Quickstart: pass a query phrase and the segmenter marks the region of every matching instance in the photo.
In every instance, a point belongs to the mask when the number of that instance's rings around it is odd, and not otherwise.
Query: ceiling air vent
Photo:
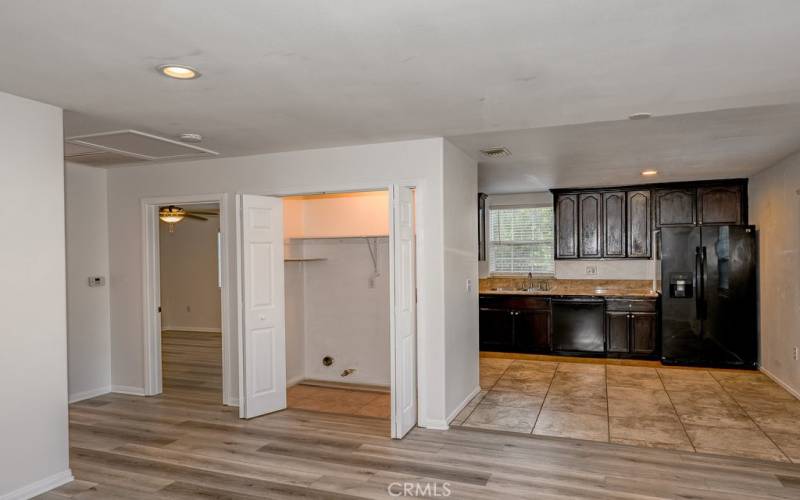
[[[146,133],[134,130],[120,130],[114,131],[69,137],[64,140],[69,144],[85,148],[93,152],[103,152],[121,156],[128,161],[158,161],[189,158],[215,156],[220,154],[211,150]]]
[[[503,158],[511,156],[510,152],[507,148],[503,147],[497,147],[493,148],[483,149],[480,151],[483,156],[493,159]]]

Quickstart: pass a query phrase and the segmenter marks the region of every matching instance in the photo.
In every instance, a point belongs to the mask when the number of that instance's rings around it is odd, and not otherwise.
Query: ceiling
[[[73,1],[9,0],[0,5],[0,90],[64,107],[66,136],[120,129],[135,129],[172,138],[185,131],[204,135],[203,146],[229,156],[438,136],[447,136],[615,121],[642,110],[661,116],[800,102],[800,67],[798,63],[800,3],[795,0],[602,0],[502,0],[380,0],[294,1],[200,0]],[[161,63],[181,63],[199,68],[202,78],[179,82],[162,77],[153,69]]]
[[[800,150],[800,104],[744,108],[658,117],[642,120],[623,120],[451,137],[451,141],[479,162],[479,188],[481,192],[496,194],[541,191],[556,187],[610,186],[654,182],[681,181],[749,176]],[[499,159],[486,159],[479,150],[494,146],[505,146],[512,155]],[[641,171],[655,168],[659,175],[643,178]]]

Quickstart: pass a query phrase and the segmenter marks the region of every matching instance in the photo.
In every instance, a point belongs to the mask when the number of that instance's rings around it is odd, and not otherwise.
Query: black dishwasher
[[[561,298],[552,300],[552,351],[580,353],[605,353],[604,330],[604,300],[600,298],[585,298]]]

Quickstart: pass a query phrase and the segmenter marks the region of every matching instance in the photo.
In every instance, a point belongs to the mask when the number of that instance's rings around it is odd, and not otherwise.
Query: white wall
[[[159,165],[131,166],[108,171],[109,219],[115,222],[109,226],[110,241],[112,350],[112,384],[143,388],[142,259],[140,198],[210,193],[289,194],[377,187],[393,182],[419,184],[418,199],[421,203],[421,219],[424,225],[424,253],[420,262],[423,277],[419,285],[419,294],[424,306],[419,326],[420,333],[421,369],[432,372],[420,397],[421,425],[445,421],[445,373],[440,369],[444,355],[445,317],[443,221],[443,213],[448,210],[452,223],[462,217],[473,223],[475,215],[473,211],[462,212],[450,209],[442,199],[443,138],[421,140],[176,163]],[[237,296],[236,286],[231,286],[229,310],[235,311]],[[235,255],[234,239],[227,240],[229,254]],[[229,210],[229,227],[235,227],[235,214]],[[236,359],[234,354],[228,360],[237,373]],[[235,277],[235,263],[231,262],[228,272]],[[236,331],[232,323],[229,331]]]
[[[207,331],[221,332],[221,294],[218,285],[217,236],[220,227],[219,218],[211,216],[205,221],[187,218],[177,224],[173,233],[169,233],[169,224],[159,223],[160,273],[162,317],[162,330]],[[204,205],[196,210],[213,208]],[[184,207],[191,211],[191,206]]]
[[[800,346],[800,194],[800,154],[796,154],[752,177],[749,186],[749,220],[757,226],[759,261],[760,343],[760,363],[763,368],[790,387],[796,394],[800,394],[800,361],[793,360],[793,349]]]
[[[648,280],[654,279],[655,269],[653,260],[640,260],[618,259],[600,260],[589,259],[585,260],[555,260],[555,279],[596,279],[600,280],[613,279]],[[487,199],[487,207],[530,205],[552,205],[553,199],[551,192],[537,192],[533,193],[506,194],[502,195],[489,195]],[[480,276],[486,278],[489,274],[489,260],[480,262]],[[596,275],[587,274],[587,265],[596,268]]]
[[[72,479],[68,463],[66,295],[64,177],[62,115],[61,109],[0,92],[0,196],[3,200],[0,219],[5,237],[0,248],[0,271],[4,284],[0,291],[0,316],[2,320],[2,347],[0,351],[0,402],[0,497],[29,497]]]
[[[305,378],[348,383],[359,383],[390,386],[389,277],[389,253],[388,238],[378,238],[378,256],[379,277],[373,279],[373,265],[366,242],[362,239],[319,239],[303,241],[304,257],[320,257],[328,260],[294,265],[304,267],[305,357]],[[324,367],[321,361],[326,354],[332,356],[336,362],[330,367]],[[355,368],[356,372],[346,377],[339,376],[345,368]],[[384,212],[388,212],[388,206],[383,205]],[[370,287],[371,277],[374,285]]]
[[[111,383],[110,358],[110,339],[108,237],[106,171],[102,169],[67,163],[65,168],[67,285],[69,396],[71,402],[109,392]],[[101,276],[106,278],[106,285],[101,287],[88,287],[89,276]]]
[[[450,420],[474,392],[479,389],[478,288],[478,271],[477,258],[478,246],[477,223],[477,163],[449,142],[445,140],[443,153],[444,164],[443,175],[445,218],[444,226],[445,324],[445,378],[447,382],[446,414]]]
[[[285,262],[284,267],[285,307],[286,316],[285,320],[286,342],[286,371],[287,383],[292,385],[305,378],[305,326],[304,283],[304,264],[296,262]],[[302,256],[302,243],[288,245],[284,256]]]

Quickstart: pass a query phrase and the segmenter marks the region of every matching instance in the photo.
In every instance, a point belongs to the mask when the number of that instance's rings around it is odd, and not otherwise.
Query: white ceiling
[[[452,137],[451,141],[479,161],[479,190],[491,194],[514,193],[544,190],[555,187],[609,186],[654,182],[680,181],[750,176],[800,149],[800,104],[745,108],[651,118],[646,120],[624,120]],[[494,160],[483,157],[479,150],[496,146],[506,146],[512,156]],[[643,177],[640,172],[646,169],[657,169],[658,176]]]
[[[800,3],[795,0],[435,0],[295,0],[291,1],[201,0],[76,1],[10,0],[0,3],[0,90],[65,107],[66,135],[131,128],[172,137],[183,132],[198,132],[207,138],[202,145],[228,156],[436,136],[447,136],[618,120],[634,112],[648,111],[660,116],[735,108],[800,102],[799,29]],[[194,81],[174,81],[158,76],[153,67],[168,62],[196,66],[204,75]]]

